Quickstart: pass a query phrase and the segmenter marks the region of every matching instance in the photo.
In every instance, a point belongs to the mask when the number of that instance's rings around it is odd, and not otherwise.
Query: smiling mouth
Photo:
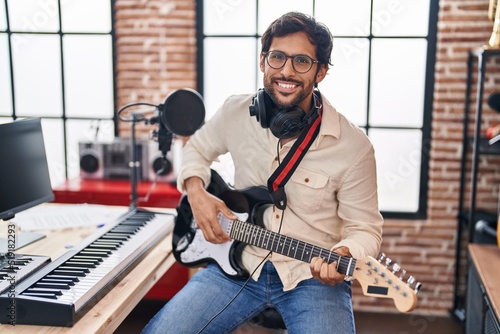
[[[296,84],[286,83],[277,82],[278,86],[285,89],[292,89],[298,86]]]
[[[295,92],[295,91],[299,85],[298,83],[290,82],[292,81],[275,80],[275,84],[277,85],[278,89],[279,92],[283,94],[289,94]]]

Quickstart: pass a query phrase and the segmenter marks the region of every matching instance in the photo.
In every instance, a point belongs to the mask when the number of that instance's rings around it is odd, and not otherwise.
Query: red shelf
[[[130,182],[126,180],[91,180],[78,178],[69,180],[53,189],[56,203],[80,203],[99,204],[129,206],[131,201],[131,189]],[[157,182],[147,202],[141,201],[137,204],[142,207],[151,207],[174,208],[177,206],[181,195],[174,185],[167,183],[163,183]],[[137,187],[138,197],[143,198],[151,190],[152,182],[139,182]]]

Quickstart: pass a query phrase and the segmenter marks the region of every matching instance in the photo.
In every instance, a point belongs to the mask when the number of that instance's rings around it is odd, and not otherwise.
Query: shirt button
[[[278,157],[276,157],[275,156],[274,161],[278,161]]]
[[[276,216],[276,219],[280,219],[280,215],[278,213]]]
[[[307,184],[309,182],[309,178],[305,178],[304,180]]]

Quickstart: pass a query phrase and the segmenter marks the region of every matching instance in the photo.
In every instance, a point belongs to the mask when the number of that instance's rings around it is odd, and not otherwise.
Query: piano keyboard
[[[11,288],[13,281],[17,284],[45,265],[50,262],[50,258],[47,256],[42,256],[18,254],[5,253],[0,255],[0,293],[1,293]]]
[[[88,238],[77,248],[69,251],[17,285],[15,298],[16,312],[15,324],[24,324],[58,326],[71,326],[111,289],[145,254],[152,247],[173,229],[173,215],[149,212],[145,210],[138,209],[128,213],[111,226],[103,228]],[[3,292],[0,296],[0,309],[6,310],[13,298]],[[6,317],[6,312],[0,312],[0,323],[5,323],[9,321]]]

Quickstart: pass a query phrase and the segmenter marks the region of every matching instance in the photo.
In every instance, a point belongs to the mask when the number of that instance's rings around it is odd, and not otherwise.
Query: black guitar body
[[[241,191],[237,191],[230,188],[218,173],[212,170],[210,183],[207,188],[208,192],[222,200],[231,210],[237,214],[248,214],[248,222],[262,226],[261,218],[263,209],[272,204],[272,200],[266,187],[252,187]],[[197,255],[196,260],[183,258],[183,253],[189,248],[197,247],[200,243],[195,241],[195,237],[200,238],[201,232],[197,227],[194,221],[188,198],[185,194],[181,199],[177,209],[177,214],[172,238],[174,256],[178,262],[189,267],[194,267],[206,265],[209,261],[215,263],[223,267],[222,261],[217,259],[219,254]],[[223,270],[226,275],[235,278],[243,278],[248,277],[248,273],[243,268],[241,264],[241,252],[247,244],[234,240],[227,245],[229,254],[225,254],[229,262]],[[219,257],[225,257],[221,253]]]

